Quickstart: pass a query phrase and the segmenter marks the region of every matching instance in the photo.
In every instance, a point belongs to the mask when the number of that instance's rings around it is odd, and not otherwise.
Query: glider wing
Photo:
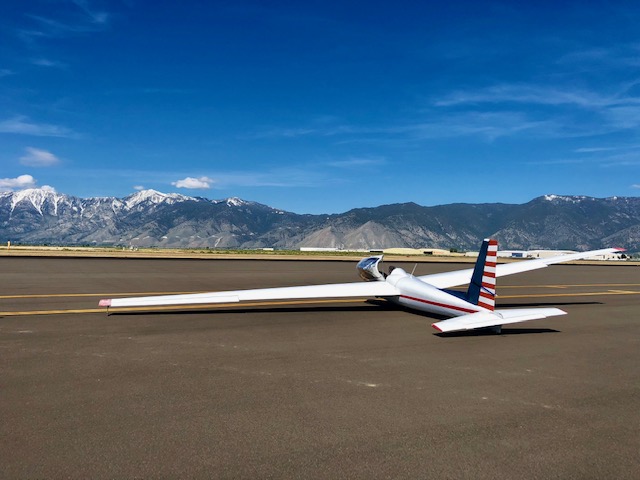
[[[623,249],[615,248],[604,249],[556,256],[547,258],[543,258],[532,260],[525,260],[516,262],[497,265],[496,270],[496,277],[505,276],[547,267],[548,265],[587,258],[614,252],[623,251]],[[432,285],[438,288],[448,288],[468,284],[471,280],[473,269],[465,269],[456,271],[419,276],[419,279]]]
[[[235,303],[249,301],[297,299],[342,298],[373,297],[390,297],[399,295],[398,289],[386,282],[357,282],[353,283],[284,287],[204,293],[137,297],[102,299],[98,305],[108,307],[132,307],[206,304],[225,303]]]

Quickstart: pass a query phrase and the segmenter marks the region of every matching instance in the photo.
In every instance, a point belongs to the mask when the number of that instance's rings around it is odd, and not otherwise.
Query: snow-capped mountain
[[[164,204],[171,205],[180,202],[196,200],[195,198],[174,193],[168,194],[162,193],[152,189],[143,190],[128,196],[123,199],[124,208],[131,210],[130,209],[136,208],[141,205],[155,205]]]
[[[126,245],[176,247],[297,248],[303,246],[373,249],[395,246],[476,249],[483,237],[496,237],[504,249],[524,249],[545,248],[582,250],[607,246],[622,246],[633,252],[640,251],[640,197],[614,197],[602,199],[582,196],[545,195],[522,205],[496,204],[456,204],[427,207],[409,203],[358,209],[335,215],[298,215],[234,197],[218,200],[145,190],[120,199],[113,197],[80,198],[59,193],[47,188],[0,193],[0,242],[65,245]]]
[[[283,212],[254,202],[249,202],[236,198],[213,200],[176,194],[167,194],[152,190],[140,191],[121,199],[112,197],[79,198],[58,193],[50,189],[28,189],[22,191],[0,193],[0,242],[48,244],[134,245],[185,246],[238,247],[255,236],[257,231],[261,232],[270,227],[272,220],[282,221]]]

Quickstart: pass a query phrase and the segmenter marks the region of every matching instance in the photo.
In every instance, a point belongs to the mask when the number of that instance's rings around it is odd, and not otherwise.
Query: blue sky
[[[46,186],[75,196],[125,196],[145,188],[215,199],[236,196],[298,213],[338,213],[353,208],[412,201],[422,205],[495,202],[521,203],[547,193],[603,197],[640,195],[640,6],[632,2],[578,2],[278,1],[24,0],[0,3],[0,191]]]

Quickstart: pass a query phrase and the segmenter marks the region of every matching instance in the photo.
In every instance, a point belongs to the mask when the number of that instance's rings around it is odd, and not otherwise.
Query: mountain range
[[[195,248],[261,248],[294,249],[302,247],[334,247],[348,249],[374,249],[394,247],[435,248],[476,250],[482,239],[490,236],[499,240],[502,249],[559,249],[584,250],[612,246],[622,246],[633,252],[640,251],[640,197],[597,198],[582,196],[544,195],[524,204],[507,204],[499,203],[467,204],[461,203],[427,207],[409,203],[355,209],[339,214],[315,215],[287,212],[258,203],[232,198],[217,200],[144,190],[123,198],[108,197],[82,198],[59,193],[47,188],[0,193],[0,243],[51,245],[144,246]]]

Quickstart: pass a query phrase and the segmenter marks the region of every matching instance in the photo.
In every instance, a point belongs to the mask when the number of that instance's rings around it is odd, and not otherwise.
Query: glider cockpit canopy
[[[357,268],[360,278],[366,281],[384,281],[385,277],[378,269],[378,264],[382,261],[383,255],[373,256],[362,259],[357,265]]]

